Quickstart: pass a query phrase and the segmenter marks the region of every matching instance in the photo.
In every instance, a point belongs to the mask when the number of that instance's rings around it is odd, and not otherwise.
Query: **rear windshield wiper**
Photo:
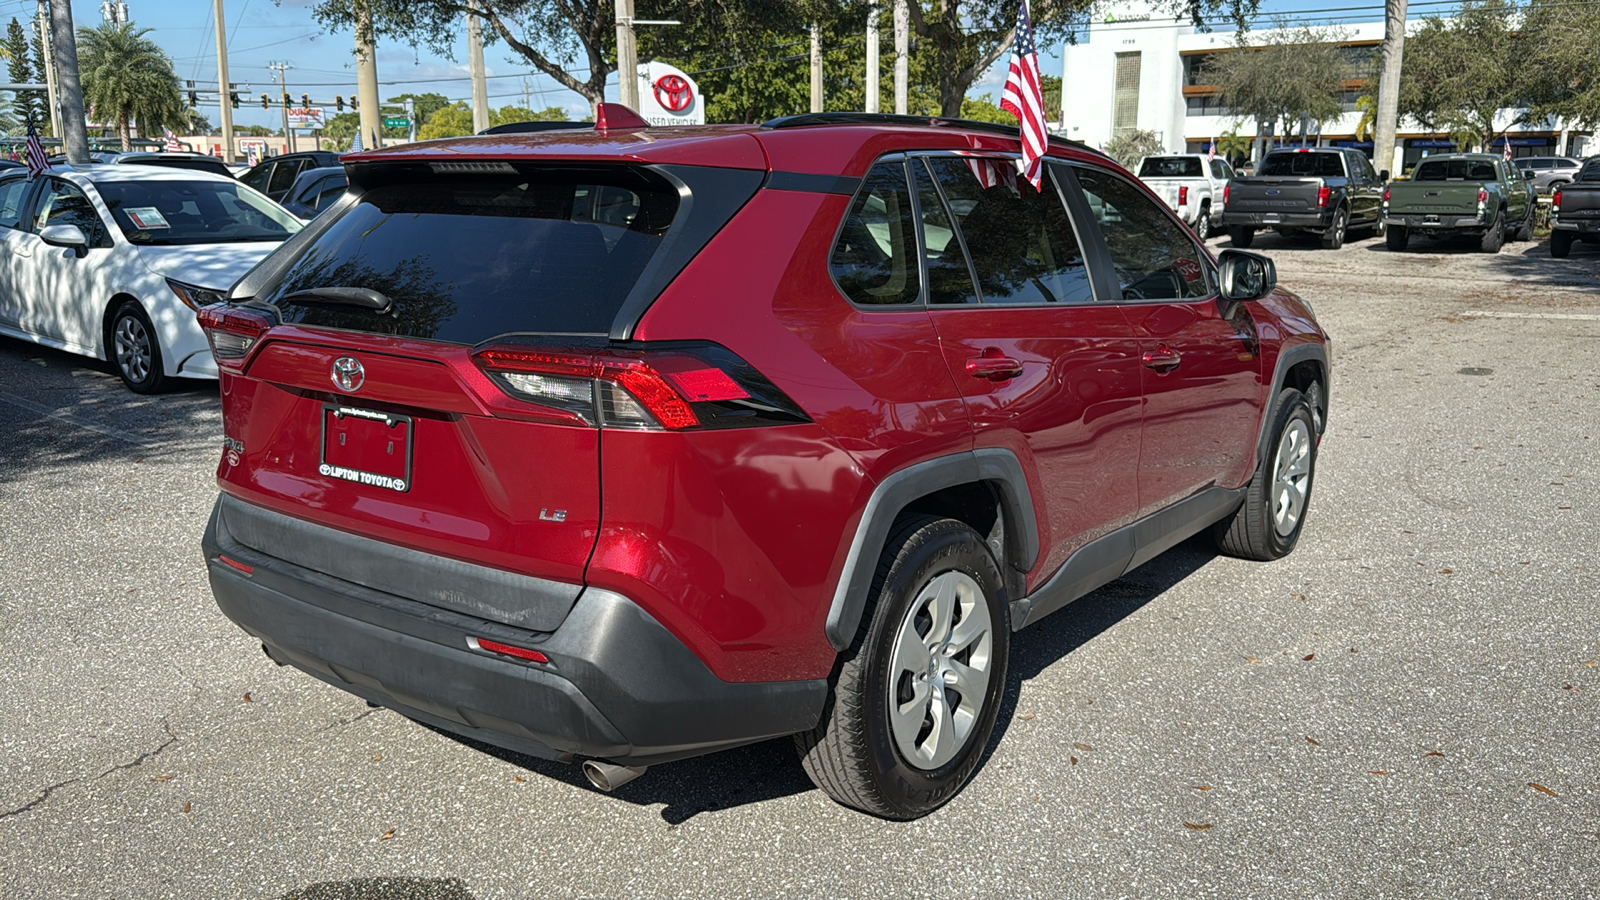
[[[353,306],[371,310],[381,315],[390,312],[394,305],[392,299],[383,293],[369,288],[355,287],[329,286],[296,291],[279,298],[280,302],[324,303]]]

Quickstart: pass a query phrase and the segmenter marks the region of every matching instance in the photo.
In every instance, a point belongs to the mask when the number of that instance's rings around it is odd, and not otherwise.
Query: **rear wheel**
[[[1555,230],[1551,235],[1550,248],[1550,255],[1554,258],[1566,258],[1569,254],[1574,239],[1570,233]]]
[[[1332,223],[1324,232],[1321,239],[1322,245],[1325,249],[1339,249],[1343,246],[1348,223],[1348,212],[1342,207],[1335,211]]]
[[[1392,251],[1404,251],[1407,247],[1409,239],[1407,227],[1398,225],[1389,228],[1386,233],[1385,240],[1387,248]]]
[[[1523,222],[1513,237],[1513,241],[1524,242],[1533,240],[1533,234],[1535,226],[1535,205],[1530,203],[1527,213]]]
[[[1202,240],[1209,239],[1211,232],[1211,216],[1209,207],[1202,207],[1200,211],[1194,227],[1195,234]]]
[[[1317,445],[1316,420],[1305,395],[1291,387],[1279,393],[1271,413],[1272,439],[1249,485],[1242,505],[1233,516],[1218,523],[1214,532],[1219,547],[1224,553],[1241,558],[1264,561],[1282,558],[1294,549],[1302,529],[1312,489]]]
[[[815,730],[795,736],[803,767],[814,782],[838,802],[885,818],[912,819],[927,814],[951,799],[973,776],[993,728],[1005,686],[1010,627],[999,568],[980,536],[963,522],[917,515],[898,522],[886,544],[872,588],[872,602],[853,647],[842,655],[830,706]]]
[[[1505,225],[1503,211],[1480,239],[1480,249],[1486,253],[1499,253],[1505,241]]]
[[[1233,246],[1242,249],[1248,248],[1252,245],[1255,235],[1255,229],[1244,226],[1234,226],[1227,229]]]
[[[137,302],[127,299],[115,312],[111,323],[108,356],[115,366],[119,376],[127,387],[136,393],[147,394],[161,390],[166,384],[159,341],[147,316]]]

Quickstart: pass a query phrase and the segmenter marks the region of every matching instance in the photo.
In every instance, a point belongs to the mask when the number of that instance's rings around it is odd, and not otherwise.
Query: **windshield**
[[[1163,177],[1198,178],[1203,177],[1201,162],[1198,157],[1151,157],[1144,160],[1138,173],[1139,177]]]
[[[1263,160],[1256,174],[1262,176],[1328,177],[1339,177],[1345,174],[1341,165],[1340,154],[1336,152],[1286,152],[1268,154]]]
[[[1492,163],[1483,160],[1455,159],[1453,160],[1424,160],[1417,167],[1412,180],[1419,181],[1495,181],[1496,177]]]
[[[102,182],[95,185],[127,240],[136,245],[170,245],[282,241],[300,230],[302,222],[264,196],[235,182],[153,180]]]

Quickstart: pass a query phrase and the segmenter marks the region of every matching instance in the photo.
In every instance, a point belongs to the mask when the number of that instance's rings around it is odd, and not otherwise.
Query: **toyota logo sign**
[[[662,108],[670,112],[679,113],[686,111],[692,106],[694,99],[693,88],[685,77],[675,74],[666,74],[656,80],[653,84],[655,98]]]
[[[341,390],[347,392],[358,391],[363,384],[365,376],[363,364],[355,358],[344,356],[335,360],[332,365],[331,377],[334,384]]]

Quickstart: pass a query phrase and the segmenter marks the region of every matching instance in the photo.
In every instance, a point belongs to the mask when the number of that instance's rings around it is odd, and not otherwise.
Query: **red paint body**
[[[849,195],[763,188],[703,247],[638,320],[631,337],[644,346],[670,341],[711,342],[734,352],[795,402],[811,423],[721,430],[639,431],[592,427],[509,395],[474,362],[470,346],[282,324],[268,330],[223,383],[225,434],[244,446],[238,464],[222,460],[217,473],[224,492],[270,509],[418,550],[538,577],[614,590],[641,605],[725,681],[777,681],[826,678],[836,659],[822,626],[864,508],[877,483],[915,463],[977,448],[1010,449],[1024,465],[1042,547],[1026,581],[1033,589],[1087,542],[1208,485],[1239,486],[1249,479],[1276,356],[1285,345],[1326,339],[1299,301],[1284,291],[1223,316],[1216,299],[1040,308],[860,309],[844,299],[830,277],[829,256]],[[344,157],[347,163],[507,160],[669,164],[859,177],[884,153],[913,150],[1018,150],[1015,138],[951,127],[814,127],[773,130],[727,127],[451,139]],[[321,476],[322,431],[329,403],[410,417],[410,484],[403,493]],[[354,393],[340,393],[328,373],[340,356],[359,357],[366,382]],[[336,460],[393,475],[391,453],[364,447]],[[1114,169],[1099,155],[1057,145],[1051,155]],[[356,420],[351,433],[385,427]]]

